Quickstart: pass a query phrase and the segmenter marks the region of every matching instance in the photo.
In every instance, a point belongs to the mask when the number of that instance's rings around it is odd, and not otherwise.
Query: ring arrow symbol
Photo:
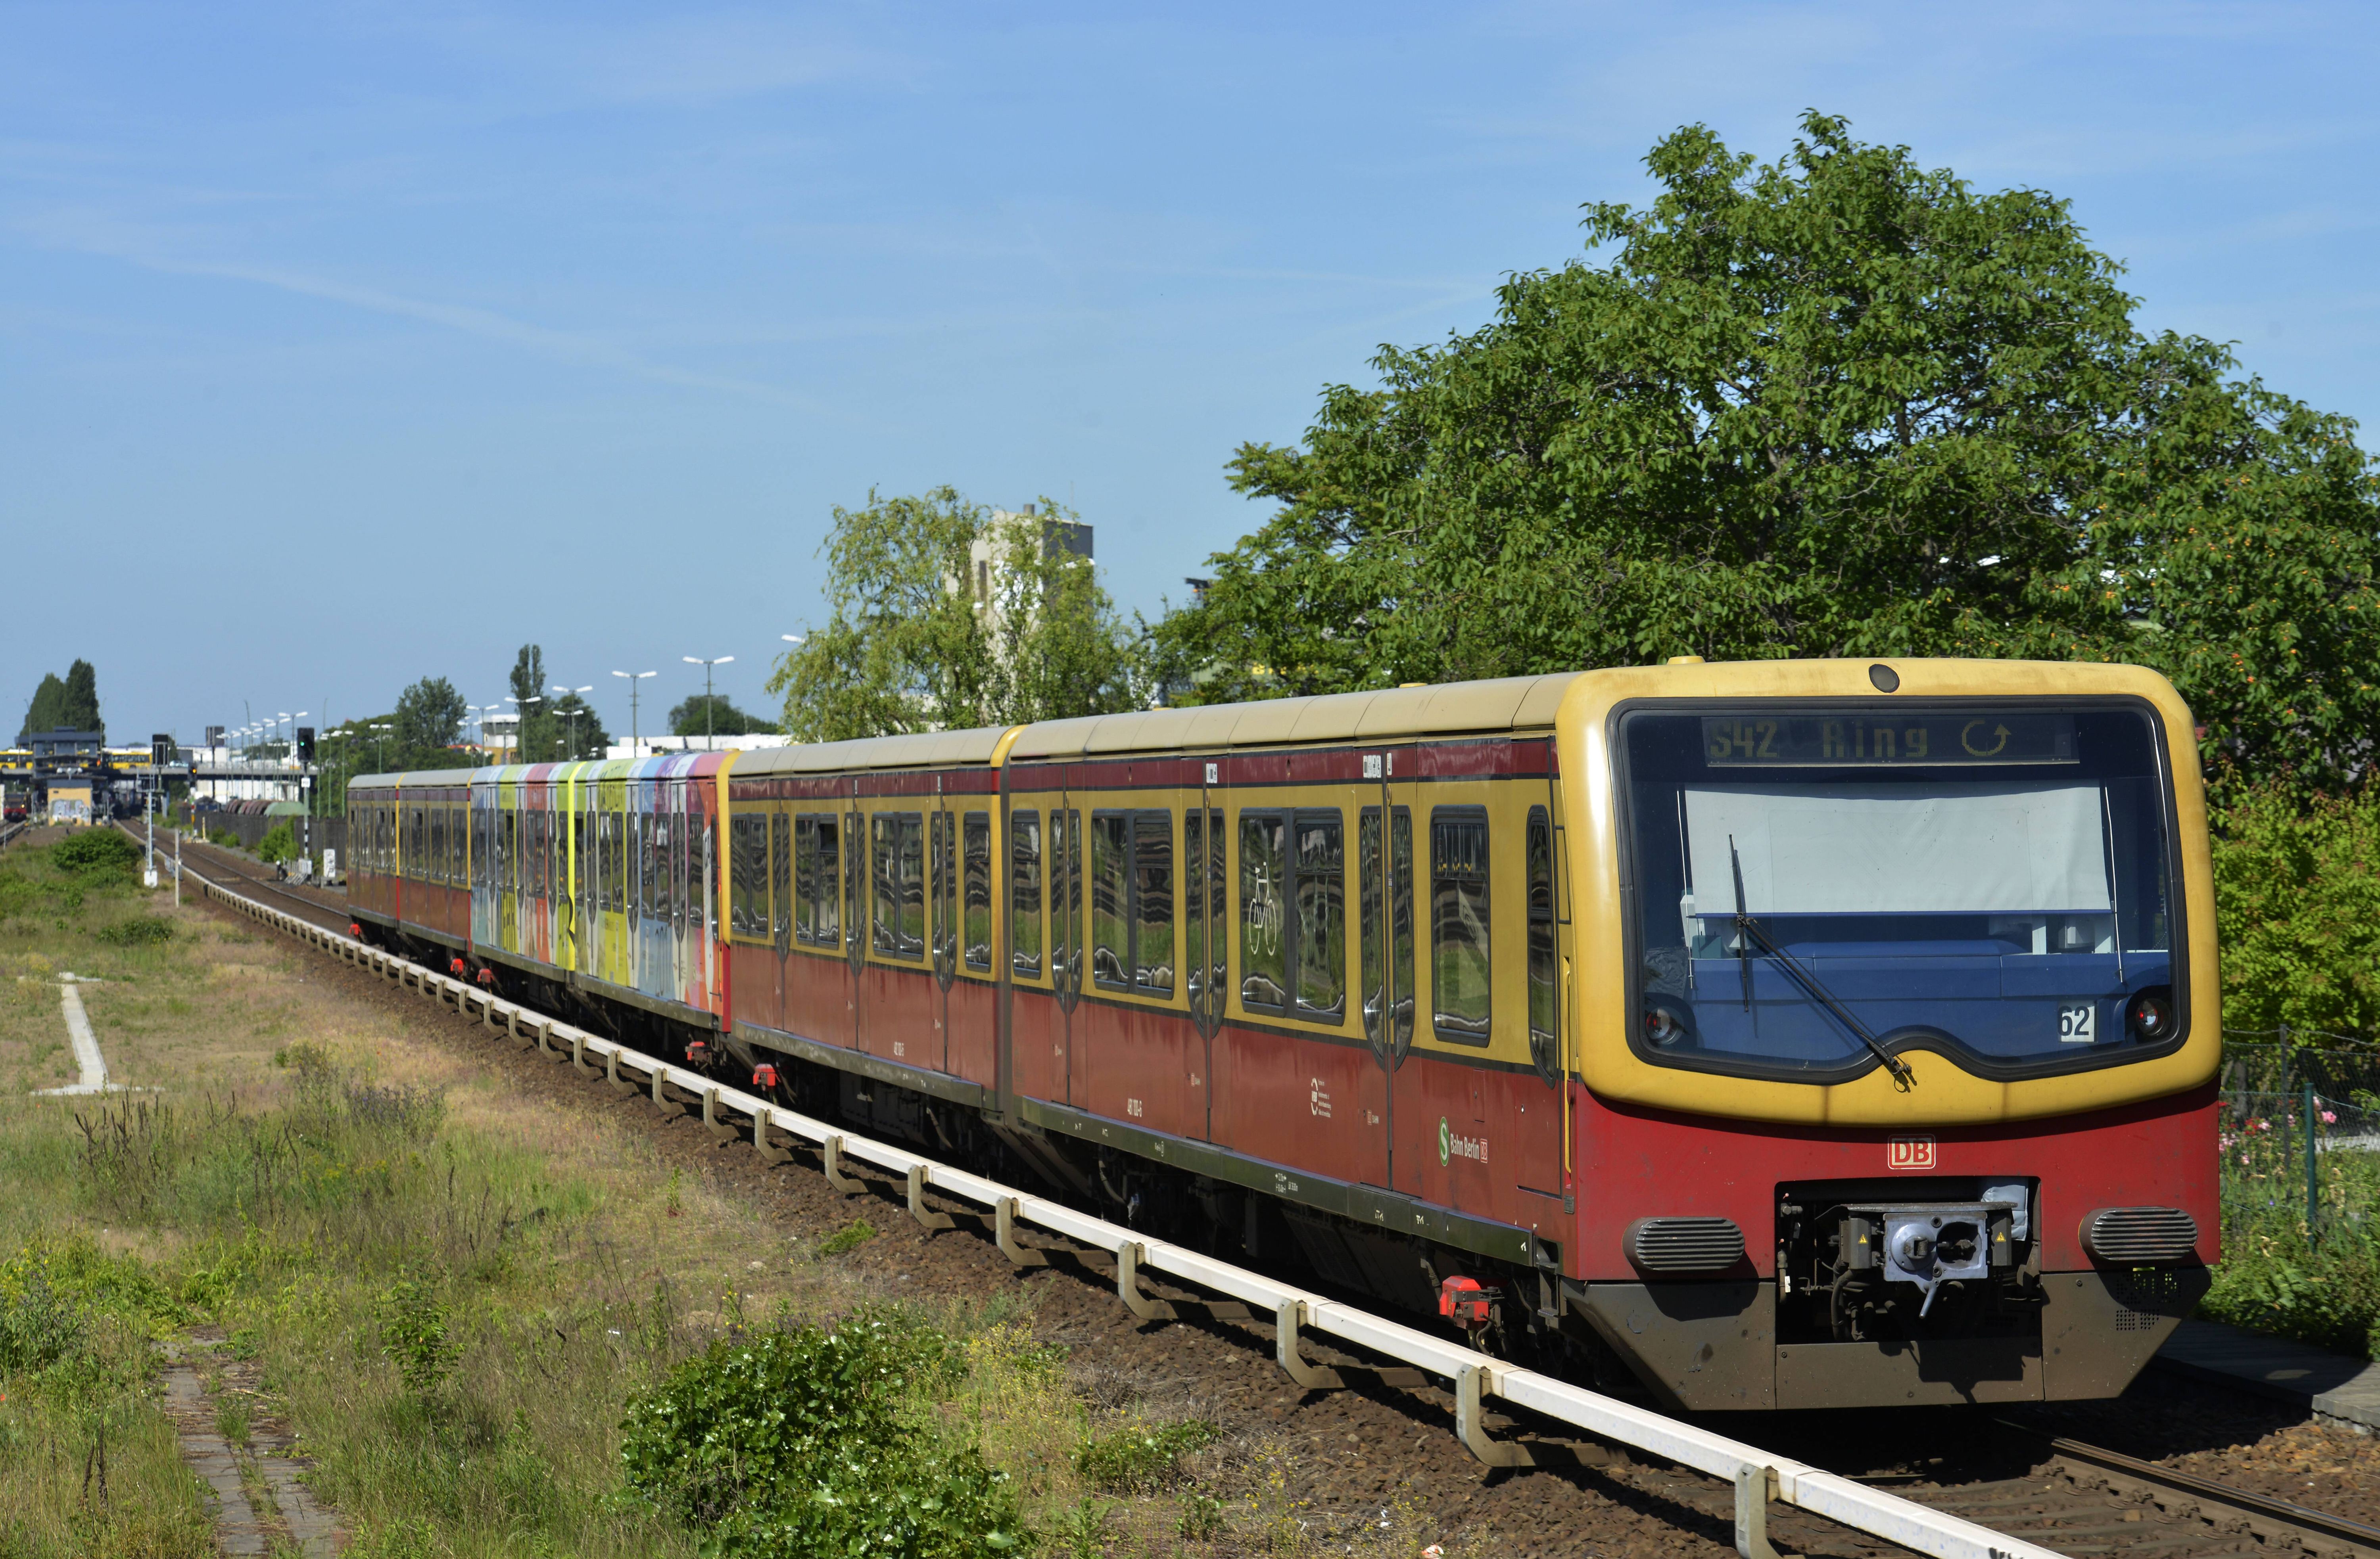
[[[1979,720],[1968,723],[1961,731],[1961,744],[1969,754],[1980,757],[1996,756],[2004,750],[2011,733],[2004,724],[1997,725],[1992,733],[1998,740],[1988,748],[1979,747],[1973,742],[1972,735],[1983,723]]]

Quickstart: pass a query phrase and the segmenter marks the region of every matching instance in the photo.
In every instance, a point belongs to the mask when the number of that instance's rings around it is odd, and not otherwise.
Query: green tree
[[[98,731],[103,735],[104,726],[95,683],[95,669],[86,660],[78,658],[71,664],[65,679],[62,702],[61,723],[76,730]]]
[[[826,545],[831,620],[780,660],[767,688],[783,698],[783,729],[798,741],[832,741],[893,732],[993,725],[1118,711],[1147,703],[1135,632],[1119,618],[1091,563],[1067,546],[1069,518],[1044,500],[1043,514],[1003,522],[945,486],[916,497],[880,499],[855,512],[837,507]]]
[[[2342,797],[2317,797],[2301,806],[2279,786],[2264,786],[2216,815],[2214,888],[2222,953],[2223,1025],[2233,1033],[2268,1033],[2285,1025],[2309,1042],[2326,1032],[2365,1038],[2380,1032],[2380,789],[2366,785]]]
[[[526,644],[518,650],[515,665],[509,674],[510,692],[525,717],[544,698],[546,686],[541,647],[536,644]]]
[[[2289,766],[2302,784],[2335,783],[2361,764],[2380,709],[2375,485],[2350,424],[2234,378],[2234,359],[2216,343],[2136,331],[2117,264],[2089,247],[2065,202],[2034,189],[1983,194],[1900,149],[1855,142],[1843,121],[1812,113],[1787,157],[1760,166],[1698,125],[1666,137],[1646,158],[1661,192],[1649,207],[1587,206],[1588,260],[1508,279],[1493,322],[1434,346],[1380,349],[1378,387],[1330,386],[1301,446],[1243,445],[1229,466],[1237,489],[1279,504],[1270,520],[1213,562],[1212,586],[1156,630],[1158,670],[1194,699],[1219,700],[1655,661],[1675,653],[1732,658],[1961,654],[2143,661],[2174,677],[2229,766],[2250,777]]]
[[[738,709],[725,695],[693,695],[671,709],[669,716],[671,734],[678,736],[729,736],[758,732],[771,732],[778,729],[773,723]]]
[[[403,691],[391,721],[395,727],[390,745],[405,767],[451,767],[465,761],[447,750],[457,743],[468,712],[468,704],[445,678],[426,676]]]
[[[524,748],[531,763],[601,758],[612,738],[594,709],[575,692],[555,696],[550,707],[530,723]]]
[[[64,724],[65,683],[54,673],[45,673],[28,705],[17,743],[23,746],[34,734],[49,732]]]

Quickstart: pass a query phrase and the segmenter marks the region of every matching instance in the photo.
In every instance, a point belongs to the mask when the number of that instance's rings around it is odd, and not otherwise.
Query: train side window
[[[430,848],[425,864],[425,876],[433,881],[443,881],[446,875],[446,810],[442,806],[431,809]]]
[[[806,945],[819,940],[818,908],[820,864],[819,854],[819,816],[811,814],[796,815],[792,821],[792,892],[790,937]]]
[[[947,970],[960,942],[957,816],[945,809],[930,813],[929,862],[933,954],[938,970]]]
[[[1293,942],[1297,1014],[1335,1023],[1344,1021],[1346,969],[1343,840],[1343,824],[1340,812],[1299,812],[1293,817],[1296,927]]]
[[[1431,887],[1430,904],[1434,1034],[1439,1041],[1484,1046],[1490,1041],[1489,829],[1484,807],[1441,806],[1431,811]]]
[[[800,833],[795,816],[774,809],[768,814],[769,828],[768,884],[770,912],[766,925],[770,943],[782,955],[796,929],[805,901],[794,889],[800,856]]]
[[[814,907],[812,917],[814,936],[820,945],[839,948],[842,938],[842,924],[840,882],[842,873],[841,822],[834,814],[821,814],[814,816],[818,864],[813,885]]]
[[[921,813],[879,813],[872,816],[872,874],[874,885],[873,948],[880,953],[905,960],[921,960],[924,955],[924,820]]]
[[[1527,816],[1526,835],[1528,1023],[1532,1061],[1548,1082],[1556,1079],[1559,1070],[1554,871],[1553,848],[1548,811],[1533,805]]]
[[[867,887],[868,843],[863,814],[854,809],[844,814],[844,837],[846,843],[843,866],[843,926],[845,950],[860,943],[868,934]]]
[[[1052,810],[1051,814],[1052,889],[1051,897],[1053,972],[1062,970],[1068,988],[1080,991],[1084,959],[1084,816],[1078,809]]]
[[[1133,955],[1131,964],[1135,987],[1145,993],[1169,997],[1175,986],[1175,898],[1172,814],[1169,811],[1143,810],[1133,814],[1131,870]]]
[[[1010,939],[1013,973],[1019,978],[1038,979],[1042,972],[1042,940],[1043,920],[1040,822],[1038,811],[1025,810],[1011,814],[1011,850]]]
[[[924,854],[925,830],[922,814],[903,814],[899,853],[901,917],[901,957],[922,961],[926,953],[925,859]]]
[[[1189,998],[1195,1009],[1208,992],[1219,991],[1222,984],[1226,937],[1218,934],[1209,947],[1210,912],[1217,930],[1225,909],[1222,854],[1224,845],[1222,814],[1194,807],[1184,814],[1182,872],[1183,892],[1183,957]]]
[[[1120,989],[1130,987],[1127,864],[1130,814],[1094,811],[1090,823],[1090,892],[1091,968],[1094,984]]]
[[[765,813],[737,810],[730,815],[730,894],[729,917],[731,937],[758,939],[768,935],[769,905],[767,888],[768,839],[769,817]]]
[[[1393,988],[1391,993],[1392,1045],[1400,1055],[1410,1046],[1415,1032],[1416,937],[1414,834],[1411,808],[1402,805],[1392,807],[1390,830],[1390,934]]]
[[[1380,807],[1363,807],[1358,814],[1357,903],[1360,1010],[1366,1042],[1380,1045],[1387,1011],[1385,924],[1387,888]]]
[[[1244,1008],[1281,1011],[1288,1004],[1285,851],[1286,821],[1281,815],[1243,812],[1240,816],[1240,868],[1241,997]]]
[[[991,820],[989,812],[972,811],[963,814],[962,846],[964,879],[962,907],[964,960],[967,969],[989,973],[992,967],[992,926]]]

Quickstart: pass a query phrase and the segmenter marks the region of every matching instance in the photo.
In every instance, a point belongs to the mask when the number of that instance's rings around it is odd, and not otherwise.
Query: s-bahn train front
[[[2216,1249],[2216,1134],[2218,991],[2204,803],[2190,712],[2162,677],[2131,667],[1913,659],[1673,665],[1581,677],[1559,718],[1563,773],[1585,777],[1570,913],[1582,1028],[1572,1132],[1584,1308],[1594,1331],[1658,1394],[1687,1408],[1798,1408],[2095,1397],[2119,1393],[2204,1289]]]

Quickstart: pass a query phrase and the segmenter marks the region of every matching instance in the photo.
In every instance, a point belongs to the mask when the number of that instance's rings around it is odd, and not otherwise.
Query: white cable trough
[[[239,895],[192,871],[205,891],[249,915],[457,1009],[589,1073],[600,1070],[616,1086],[672,1105],[664,1091],[673,1087],[700,1101],[704,1123],[722,1137],[747,1134],[721,1118],[722,1109],[749,1118],[749,1138],[762,1154],[783,1158],[775,1135],[797,1138],[821,1150],[826,1175],[839,1189],[860,1190],[842,1166],[856,1161],[906,1181],[909,1208],[929,1228],[948,1227],[948,1218],[923,1202],[926,1188],[991,1211],[1001,1250],[1021,1264],[1039,1264],[1041,1253],[1014,1241],[1014,1226],[1026,1222],[1115,1256],[1119,1298],[1142,1320],[1170,1319],[1172,1308],[1138,1289],[1138,1272],[1154,1272],[1238,1300],[1276,1317],[1278,1359],[1299,1384],[1313,1389],[1338,1384],[1335,1373],[1303,1359],[1296,1344],[1300,1329],[1329,1335],[1443,1378],[1453,1386],[1459,1439],[1482,1462],[1500,1467],[1531,1465],[1529,1445],[1489,1438],[1482,1424],[1483,1401],[1493,1396],[1590,1434],[1704,1472],[1736,1490],[1736,1548],[1747,1559],[1777,1559],[1767,1535],[1767,1505],[1776,1500],[1925,1554],[1949,1559],[2061,1559],[2056,1552],[1852,1480],[1536,1372],[1516,1368],[1456,1343],[992,1181],[902,1147],[860,1137],[608,1040]]]

